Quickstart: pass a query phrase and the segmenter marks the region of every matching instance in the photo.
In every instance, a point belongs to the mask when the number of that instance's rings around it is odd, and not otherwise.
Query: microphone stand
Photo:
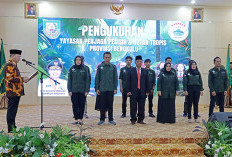
[[[49,76],[37,68],[33,66],[31,62],[25,61],[27,63],[25,64],[33,68],[39,72],[41,73],[40,79],[41,87],[41,125],[38,127],[31,127],[34,128],[40,128],[40,130],[43,130],[43,128],[52,128],[50,127],[46,127],[44,126],[43,117],[43,75],[47,76],[49,78],[55,82],[55,83],[60,84],[60,83]]]

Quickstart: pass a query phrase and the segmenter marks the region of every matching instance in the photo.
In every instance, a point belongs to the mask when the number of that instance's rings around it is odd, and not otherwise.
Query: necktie
[[[138,76],[138,89],[140,89],[140,69],[136,69],[138,70],[138,74],[137,72]]]

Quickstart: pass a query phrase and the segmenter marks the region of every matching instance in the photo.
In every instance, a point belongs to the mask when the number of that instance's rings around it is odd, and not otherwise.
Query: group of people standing
[[[142,68],[143,61],[142,56],[139,55],[135,57],[135,67],[131,67],[132,57],[128,56],[125,58],[126,66],[120,69],[120,74],[119,78],[120,86],[120,90],[122,93],[122,118],[126,117],[126,106],[127,98],[130,97],[130,120],[132,125],[137,123],[146,124],[144,121],[145,115],[145,104],[146,98],[148,98],[149,106],[149,117],[156,117],[153,113],[153,95],[156,84],[156,76],[155,71],[150,68],[151,60],[147,58],[144,62],[146,68]],[[104,125],[107,111],[108,113],[109,124],[116,125],[116,123],[113,118],[113,108],[114,94],[117,94],[118,78],[117,70],[116,66],[111,63],[111,52],[105,52],[103,56],[103,62],[98,65],[95,80],[95,88],[97,95],[97,102],[99,102],[100,118],[98,125]],[[160,70],[157,80],[158,101],[157,122],[162,123],[175,123],[175,99],[178,94],[179,88],[179,84],[175,68],[171,67],[172,58],[168,57],[165,60],[164,68]],[[86,97],[90,90],[91,79],[90,74],[90,70],[88,66],[84,65],[84,60],[83,56],[76,56],[74,60],[74,65],[69,70],[67,87],[68,89],[68,93],[71,98],[75,122],[79,124],[83,124],[83,118],[86,102]],[[6,95],[8,99],[8,107],[7,116],[8,132],[12,132],[12,128],[16,128],[15,120],[20,98],[24,93],[23,81],[26,84],[30,79],[26,77],[21,77],[17,64],[20,59],[22,51],[20,50],[10,50],[10,59],[6,65],[4,71],[4,76],[6,88]],[[192,123],[191,116],[191,109],[193,103],[194,113],[194,118],[195,122],[198,122],[198,106],[200,95],[203,95],[203,85],[201,75],[194,60],[189,60],[189,69],[185,71],[183,78],[183,88],[187,106],[188,121]],[[210,90],[210,97],[209,118],[211,115],[216,104],[220,107],[220,112],[224,112],[224,95],[227,94],[228,82],[227,73],[226,69],[221,66],[221,59],[215,56],[214,61],[215,67],[209,70],[208,83]]]
[[[151,60],[147,58],[144,62],[146,68],[142,68],[142,62],[143,64],[142,56],[135,56],[135,67],[131,67],[132,57],[128,56],[125,58],[126,66],[120,69],[119,81],[120,85],[120,90],[122,93],[122,113],[121,118],[126,117],[127,98],[130,97],[130,120],[132,125],[137,124],[135,123],[146,124],[144,121],[145,115],[145,102],[148,97],[149,108],[148,110],[149,114],[149,117],[156,117],[153,113],[153,95],[156,84],[156,76],[155,71],[150,68]],[[113,108],[114,94],[117,94],[118,79],[116,66],[110,63],[111,57],[111,52],[105,52],[103,56],[104,61],[98,66],[95,81],[95,89],[100,101],[99,102],[100,118],[99,125],[105,124],[106,113],[108,113],[109,124],[116,125],[116,123],[113,118]],[[168,56],[165,60],[164,68],[160,70],[160,73],[157,77],[158,105],[157,118],[157,122],[164,123],[175,123],[176,116],[175,111],[175,99],[179,92],[179,84],[176,72],[171,63],[172,59]],[[183,86],[184,94],[186,97],[185,103],[187,107],[187,115],[189,124],[192,122],[192,115],[191,111],[193,107],[194,122],[199,122],[198,107],[200,96],[203,96],[203,83],[201,75],[197,67],[196,61],[190,59],[189,64],[189,68],[183,75]],[[211,115],[216,104],[220,107],[220,112],[224,112],[224,96],[226,93],[228,86],[228,81],[226,69],[221,66],[221,59],[215,56],[214,61],[215,67],[209,70],[209,75],[208,82],[210,90],[210,97],[209,118]],[[90,85],[90,82],[85,85]],[[86,78],[85,81],[89,81]],[[83,108],[82,110],[82,116],[83,114]]]
[[[148,113],[149,111],[149,117],[156,117],[153,113],[153,95],[157,81],[158,101],[157,122],[164,123],[175,123],[176,116],[175,111],[175,99],[179,92],[179,84],[176,70],[171,66],[172,58],[168,57],[165,60],[164,68],[160,70],[160,74],[156,77],[155,71],[150,68],[151,60],[147,58],[144,62],[146,68],[142,68],[143,60],[141,55],[135,57],[135,67],[131,67],[132,57],[128,56],[125,58],[126,66],[120,69],[119,81],[120,85],[120,92],[122,92],[122,113],[121,118],[126,117],[127,98],[130,97],[130,120],[132,125],[137,124],[135,123],[146,124],[144,121],[145,115],[145,104],[146,98],[148,98],[149,106]],[[116,125],[116,123],[113,118],[113,108],[114,94],[117,94],[118,77],[116,66],[110,63],[111,57],[111,52],[105,52],[103,56],[104,61],[98,65],[95,80],[95,88],[97,95],[98,108],[100,111],[100,120],[97,125],[101,125],[105,124],[106,114],[108,111],[109,124]],[[68,90],[72,100],[74,116],[78,123],[83,124],[82,120],[84,108],[84,103],[90,87],[89,71],[84,67],[74,70],[74,68],[82,65],[77,63],[69,69]],[[200,97],[203,95],[203,83],[201,75],[197,67],[196,61],[190,59],[189,64],[189,68],[183,75],[183,86],[184,94],[186,97],[188,122],[193,122],[191,114],[192,106],[194,111],[194,121],[199,123],[198,116],[198,105]],[[210,102],[209,112],[209,116],[212,114],[216,101],[222,113],[224,110],[224,98],[228,85],[226,70],[221,67],[221,59],[217,56],[214,60],[215,67],[209,71]],[[75,92],[79,93],[83,97],[78,97]],[[76,59],[81,60],[81,56],[77,56]],[[81,91],[77,91],[77,88],[82,89]],[[80,84],[78,88],[76,84]]]
[[[121,118],[126,117],[126,102],[128,97],[130,97],[130,110],[131,124],[133,125],[137,123],[145,124],[144,120],[145,116],[145,104],[146,98],[148,98],[149,106],[148,113],[149,111],[149,117],[155,117],[152,110],[153,106],[153,95],[156,84],[156,78],[155,71],[150,68],[151,60],[147,58],[144,62],[146,68],[142,68],[142,62],[143,64],[142,56],[136,56],[135,61],[136,68],[131,66],[132,60],[130,56],[125,57],[126,66],[120,69],[120,74],[119,78],[120,82],[120,90],[122,93],[122,113]],[[161,69],[160,73],[157,80],[158,102],[157,122],[164,123],[175,123],[175,98],[179,93],[179,84],[175,69],[171,68],[171,63],[172,59],[168,56],[165,60],[165,64],[163,69]],[[189,77],[185,78],[186,92],[187,96],[187,89],[189,90],[196,87],[197,88],[202,89],[202,82],[201,77],[192,78],[197,80],[189,83]],[[192,60],[191,64],[195,65],[190,72],[194,71],[193,75],[197,74],[200,75],[200,74],[196,66],[196,62]],[[99,125],[105,124],[105,119],[100,119]],[[107,110],[103,110],[102,114],[104,115]],[[190,111],[189,112],[191,116],[191,107],[189,107]],[[102,69],[100,65],[97,69]],[[191,103],[192,99],[187,102]],[[114,73],[116,74],[116,68]],[[97,71],[97,77],[99,71]],[[99,82],[99,79],[95,81]],[[197,104],[199,100],[199,96],[197,102]],[[101,104],[104,105],[104,102]],[[194,113],[198,114],[197,112]],[[114,79],[117,80],[117,78]]]

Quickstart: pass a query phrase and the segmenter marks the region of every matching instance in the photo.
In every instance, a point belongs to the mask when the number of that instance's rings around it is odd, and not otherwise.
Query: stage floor
[[[127,118],[120,118],[121,114],[121,104],[114,104],[114,118],[117,125],[113,126],[108,124],[108,120],[106,120],[106,124],[102,126],[96,125],[99,121],[99,111],[94,111],[94,104],[88,104],[88,119],[84,119],[84,123],[83,127],[90,127],[83,133],[91,136],[95,139],[148,139],[164,139],[168,140],[168,143],[173,143],[177,142],[177,139],[181,140],[185,140],[202,139],[206,137],[206,134],[199,132],[193,133],[195,126],[199,125],[203,126],[202,123],[189,123],[187,118],[182,117],[183,113],[183,105],[176,105],[176,124],[163,124],[157,123],[155,118],[148,117],[148,104],[145,105],[146,110],[146,116],[144,122],[148,123],[144,125],[140,124],[130,125],[129,108],[128,106],[127,110]],[[71,104],[69,105],[44,105],[44,118],[45,126],[54,126],[58,124],[63,126],[68,125],[69,128],[73,129],[78,130],[78,127],[72,124],[74,121],[73,117]],[[26,126],[35,127],[40,125],[40,105],[20,105],[17,115],[16,120],[16,124],[18,127],[22,127]],[[3,110],[0,110],[0,128],[7,132],[6,115],[7,109]],[[208,105],[199,105],[199,114],[203,117],[199,118],[207,120],[208,116]],[[155,103],[153,108],[154,110],[154,114],[156,115],[157,108],[157,104]],[[232,110],[231,108],[226,108],[224,112],[231,112]],[[218,111],[217,107],[214,111]],[[51,129],[43,129],[48,131]]]

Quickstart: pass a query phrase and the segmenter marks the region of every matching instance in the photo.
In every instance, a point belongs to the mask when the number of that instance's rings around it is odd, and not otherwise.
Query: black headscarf
[[[192,67],[191,67],[194,62],[196,65],[198,64],[194,61],[191,61],[189,64],[189,68],[188,72],[193,75],[198,75],[199,73],[197,66],[196,66],[196,69],[192,69]]]
[[[74,66],[78,68],[80,68],[83,64],[83,58],[82,57],[78,55],[78,56],[75,57],[74,62],[75,65]],[[81,64],[79,65],[76,64],[76,59],[79,58],[81,59]]]
[[[193,60],[189,60],[188,65],[189,66],[191,62],[195,61]]]
[[[168,64],[171,66],[171,63],[165,63],[164,66],[164,73],[170,73],[171,71],[172,70],[168,71],[166,69],[166,68]]]

